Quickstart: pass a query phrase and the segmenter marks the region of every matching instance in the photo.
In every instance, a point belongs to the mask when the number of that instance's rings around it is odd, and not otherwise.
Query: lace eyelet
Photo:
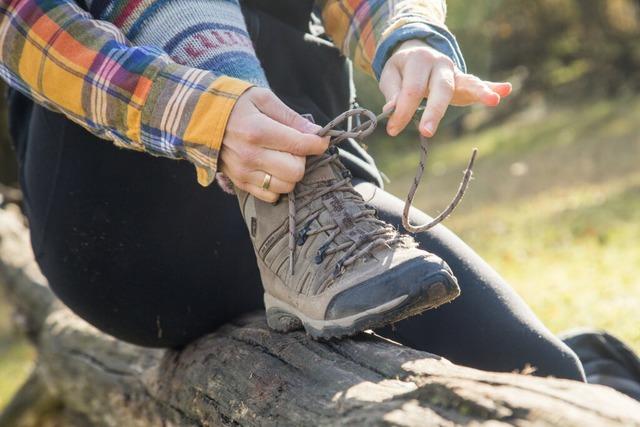
[[[317,265],[321,264],[324,260],[325,256],[325,254],[329,246],[330,242],[326,242],[328,243],[323,244],[318,250],[314,259],[314,260]]]
[[[342,261],[339,261],[334,268],[333,277],[336,278],[344,272],[344,268],[343,263]]]
[[[304,245],[306,241],[308,236],[307,236],[306,232],[302,233],[298,233],[298,235],[296,241],[297,246],[302,246]],[[303,231],[305,230],[300,230]]]
[[[312,220],[306,223],[297,233],[296,244],[299,246],[303,246],[305,243],[308,237],[308,232],[311,227],[311,223],[314,221]]]
[[[305,243],[308,237],[307,232],[308,231],[306,228],[301,230],[298,233],[296,241],[297,246],[303,246]]]

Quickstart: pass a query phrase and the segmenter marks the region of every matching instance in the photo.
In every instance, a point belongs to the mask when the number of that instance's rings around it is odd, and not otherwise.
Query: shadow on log
[[[608,388],[558,379],[486,372],[458,366],[436,356],[404,347],[371,334],[362,334],[357,338],[325,343],[314,342],[302,333],[279,334],[268,330],[262,312],[249,315],[194,342],[182,351],[140,348],[117,340],[93,328],[61,305],[50,292],[34,261],[28,241],[28,233],[18,210],[0,210],[0,283],[18,314],[19,323],[38,349],[38,361],[31,377],[0,416],[0,427],[37,425],[94,426],[339,425],[363,425],[444,426],[474,424],[481,425],[640,426],[640,404]]]

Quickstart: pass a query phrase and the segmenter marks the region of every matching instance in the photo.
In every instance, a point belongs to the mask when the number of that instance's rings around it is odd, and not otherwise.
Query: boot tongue
[[[360,245],[366,244],[367,237],[376,238],[381,237],[378,233],[382,227],[378,224],[358,217],[362,210],[368,208],[362,199],[341,187],[316,198],[308,207],[311,211],[321,210],[317,220],[318,225],[336,225],[340,231],[334,239],[330,247],[334,247],[346,243],[356,243]],[[303,191],[314,188],[321,192],[323,188],[331,186],[345,178],[349,171],[336,159],[317,167],[311,167],[326,159],[328,154],[307,158],[307,171],[301,183],[307,189]],[[374,256],[377,250],[373,249],[370,254]],[[341,258],[342,254],[337,253],[336,259]],[[343,249],[343,254],[348,249]],[[329,235],[330,231],[325,233]]]
[[[353,196],[346,197],[343,191],[338,189],[326,194],[319,201],[324,207],[320,217],[320,222],[324,224],[336,223],[342,232],[336,239],[336,245],[347,241],[358,242],[368,234],[376,231],[378,227],[370,223],[360,221],[355,218],[361,211],[364,206],[352,200]],[[344,178],[349,171],[337,160],[313,169],[305,175],[302,184],[320,189],[331,185]],[[307,158],[307,168],[315,163],[324,159],[326,155]]]
[[[328,181],[333,181],[344,178],[342,177],[343,170],[338,162],[333,161],[316,168],[306,173],[302,181],[303,184],[308,185],[316,185],[320,183],[327,184],[332,184]],[[307,170],[313,164],[327,157],[325,154],[321,156],[316,156],[308,157],[306,163]]]

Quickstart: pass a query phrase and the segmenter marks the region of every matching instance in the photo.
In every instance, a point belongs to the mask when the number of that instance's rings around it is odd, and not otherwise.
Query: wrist
[[[391,55],[401,51],[406,50],[418,48],[425,48],[433,49],[427,43],[420,39],[410,39],[405,41],[398,44],[392,51]]]
[[[139,135],[143,149],[150,154],[186,160],[196,166],[198,182],[205,187],[215,179],[218,157],[229,116],[239,96],[252,86],[249,82],[226,76],[218,76],[211,72],[168,62],[165,66],[150,82],[149,94],[146,99],[140,115]]]
[[[417,43],[421,43],[449,57],[461,71],[466,72],[466,65],[460,49],[454,36],[446,29],[435,25],[424,22],[407,22],[390,32],[380,44],[377,48],[376,53],[372,62],[372,66],[375,76],[379,80],[383,67],[394,52],[398,50],[402,44],[409,42]]]

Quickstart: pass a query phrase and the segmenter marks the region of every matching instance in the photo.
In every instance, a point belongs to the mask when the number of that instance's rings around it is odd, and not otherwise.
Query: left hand
[[[381,74],[379,86],[387,102],[385,110],[395,105],[395,111],[391,116],[387,125],[387,131],[390,136],[396,136],[408,125],[424,98],[428,99],[419,124],[419,132],[426,137],[433,137],[449,105],[462,106],[481,104],[492,107],[498,105],[503,97],[509,96],[513,87],[507,82],[494,82],[484,81],[473,75],[461,72],[449,57],[428,46],[425,42],[418,40],[409,40],[400,45],[386,63]]]

